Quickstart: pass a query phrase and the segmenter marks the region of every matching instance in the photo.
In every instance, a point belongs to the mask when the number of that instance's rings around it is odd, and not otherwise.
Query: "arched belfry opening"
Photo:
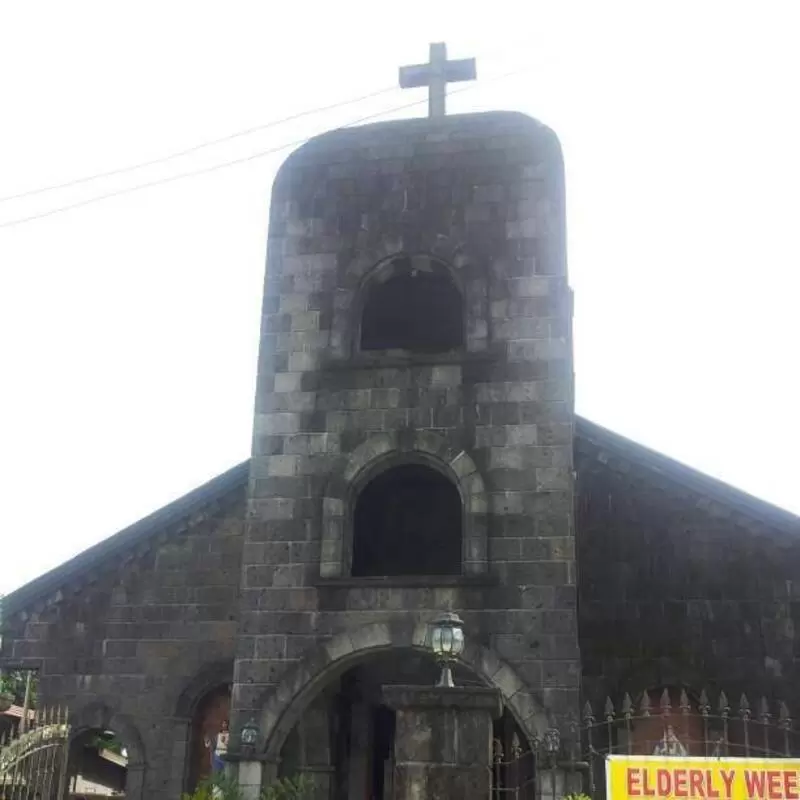
[[[442,352],[460,348],[464,340],[463,298],[448,268],[444,263],[427,256],[404,256],[396,257],[378,268],[365,285],[360,332],[360,348],[364,351],[397,349],[426,353]]]
[[[414,575],[443,575],[460,574],[462,570],[462,504],[458,488],[440,472],[428,466],[414,463],[396,466],[382,472],[365,485],[356,498],[353,514],[352,576],[356,577]]]

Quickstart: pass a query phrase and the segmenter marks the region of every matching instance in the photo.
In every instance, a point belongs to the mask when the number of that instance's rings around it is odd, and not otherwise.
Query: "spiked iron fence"
[[[744,694],[734,709],[724,691],[712,699],[705,690],[695,697],[684,691],[664,689],[655,700],[653,694],[645,692],[637,704],[626,693],[618,707],[607,697],[600,715],[588,703],[584,706],[582,724],[572,726],[570,762],[582,766],[586,774],[586,791],[595,799],[605,794],[604,763],[607,754],[678,756],[787,758],[800,754],[800,741],[785,703],[781,702],[773,710],[766,698],[761,698],[754,709]]]
[[[534,800],[537,795],[536,779],[538,758],[536,750],[523,750],[518,735],[514,734],[510,744],[505,749],[500,738],[493,741],[493,761],[491,769],[491,800]]]
[[[13,731],[0,737],[0,800],[60,800],[65,796],[66,789],[69,742],[69,728],[67,711],[60,709],[48,709],[32,712],[26,731],[24,725],[19,726],[25,732]]]

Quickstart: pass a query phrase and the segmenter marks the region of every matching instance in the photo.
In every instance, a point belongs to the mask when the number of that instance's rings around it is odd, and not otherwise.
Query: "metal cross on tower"
[[[474,58],[448,61],[445,43],[431,43],[429,63],[402,67],[399,74],[401,88],[429,86],[429,117],[443,117],[445,113],[446,85],[450,82],[472,80],[476,78],[476,63]]]

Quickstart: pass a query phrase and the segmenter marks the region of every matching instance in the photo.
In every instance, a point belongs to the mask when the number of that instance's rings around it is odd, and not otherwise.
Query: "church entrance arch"
[[[205,664],[184,687],[177,699],[174,717],[184,729],[183,737],[187,743],[181,775],[180,790],[192,792],[202,781],[223,768],[229,737],[231,686],[233,677],[233,662],[228,659]]]
[[[434,686],[440,671],[427,650],[411,647],[367,648],[324,671],[315,683],[316,693],[306,705],[301,701],[296,708],[290,708],[286,728],[296,716],[297,720],[282,742],[283,724],[275,732],[273,744],[268,744],[267,761],[274,762],[273,751],[278,750],[276,778],[304,776],[314,782],[318,796],[340,800],[353,797],[392,798],[395,769],[395,739],[397,732],[397,713],[384,699],[383,688],[387,686]],[[513,765],[513,775],[506,774],[505,765],[495,764],[495,786],[511,787],[515,778],[522,777],[522,768],[532,768],[530,739],[515,720],[510,707],[506,705],[501,716],[495,720],[492,733],[495,749],[504,747],[510,754],[525,753],[528,762]],[[455,683],[461,687],[484,687],[488,681],[464,662],[455,666]],[[342,672],[342,664],[348,665]]]
[[[263,751],[266,763],[280,764],[282,751],[288,737],[308,708],[338,684],[346,673],[388,653],[405,654],[403,663],[418,665],[404,680],[422,685],[432,685],[436,670],[427,647],[428,625],[424,623],[415,626],[373,623],[338,635],[312,651],[310,655],[290,671],[277,687],[262,698],[260,718]],[[548,728],[548,720],[539,698],[532,693],[509,665],[502,661],[490,650],[473,642],[468,644],[460,658],[456,680],[466,680],[499,690],[505,707],[530,744]]]
[[[192,716],[187,783],[187,789],[192,792],[203,782],[224,769],[224,758],[228,750],[231,691],[229,684],[223,684],[209,691],[198,703]]]

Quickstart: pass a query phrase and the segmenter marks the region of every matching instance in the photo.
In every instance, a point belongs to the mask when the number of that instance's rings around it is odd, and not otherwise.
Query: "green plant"
[[[181,800],[242,800],[243,793],[236,779],[230,776],[220,773],[200,783],[193,793],[183,793]]]
[[[276,782],[261,792],[261,800],[310,800],[314,784],[313,780],[304,775],[299,775],[293,778],[285,778]]]
[[[223,774],[219,774],[201,783],[193,793],[184,793],[180,800],[243,800],[243,791],[235,778]],[[259,800],[311,800],[314,781],[307,776],[299,775],[294,777],[280,779],[261,791]]]
[[[8,695],[14,698],[16,694],[14,682],[10,674],[4,673],[0,675],[0,694]]]
[[[584,793],[569,793],[563,796],[562,800],[592,800],[590,796]]]
[[[215,800],[213,783],[203,782],[191,793],[183,793],[181,796],[181,800]]]
[[[27,676],[26,671],[20,670],[11,670],[2,673],[0,676],[0,693],[13,696],[13,702],[18,705],[23,705],[25,696]],[[35,705],[37,684],[37,679],[34,675],[31,685],[30,707],[34,709]]]
[[[122,755],[124,746],[120,739],[114,733],[97,734],[91,741],[91,746],[99,751],[106,750],[114,753],[118,755]]]

